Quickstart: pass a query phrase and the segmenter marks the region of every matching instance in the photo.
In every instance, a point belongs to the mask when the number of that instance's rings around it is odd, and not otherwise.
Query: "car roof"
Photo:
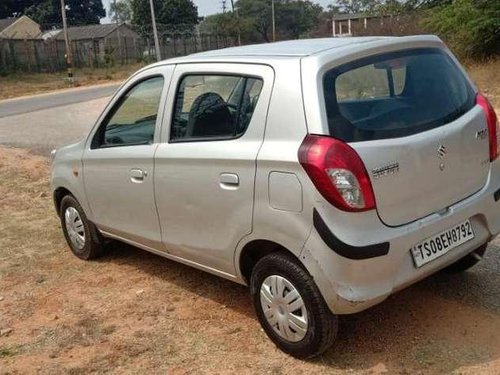
[[[259,63],[277,61],[284,59],[300,59],[311,56],[320,57],[334,51],[339,51],[339,55],[350,50],[367,48],[378,45],[382,46],[390,44],[395,44],[419,42],[431,42],[441,41],[436,36],[428,35],[421,35],[417,36],[395,37],[374,36],[368,37],[338,37],[307,39],[284,41],[225,48],[197,53],[185,56],[168,59],[155,63],[143,69],[170,64],[197,63],[208,62],[231,62],[235,61],[252,63],[253,62]]]
[[[201,58],[205,57],[232,56],[279,56],[302,57],[309,56],[323,51],[348,45],[370,42],[384,38],[382,37],[345,37],[341,38],[323,38],[313,39],[293,40],[242,46],[225,48],[216,50],[212,50],[191,55],[191,57],[196,57]]]

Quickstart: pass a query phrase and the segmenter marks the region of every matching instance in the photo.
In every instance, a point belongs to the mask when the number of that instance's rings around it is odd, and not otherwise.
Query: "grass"
[[[89,69],[91,68],[76,69],[74,75],[76,83],[73,85],[67,82],[67,72],[49,73],[21,73],[23,72],[12,73],[5,76],[0,76],[0,100],[14,98],[27,95],[38,94],[78,86],[86,86],[119,81],[122,81],[128,77],[134,72],[145,65],[141,63],[132,64],[107,68]]]
[[[14,356],[22,354],[25,349],[22,345],[18,345],[14,346],[6,346],[0,347],[0,359],[3,357],[14,357]]]

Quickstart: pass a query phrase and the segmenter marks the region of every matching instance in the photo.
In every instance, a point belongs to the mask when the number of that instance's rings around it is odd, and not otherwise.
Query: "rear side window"
[[[323,81],[325,102],[330,135],[347,142],[352,142],[408,136],[446,124],[458,118],[474,106],[474,94],[472,88],[461,71],[447,54],[438,49],[428,48],[395,52],[366,58],[332,69],[325,74]]]
[[[182,78],[176,94],[175,108],[170,137],[170,141],[183,141],[231,139],[241,136],[246,130],[249,124],[259,97],[263,83],[261,79],[232,75],[187,75]]]

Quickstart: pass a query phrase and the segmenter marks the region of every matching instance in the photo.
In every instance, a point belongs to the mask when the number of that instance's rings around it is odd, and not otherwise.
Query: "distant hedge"
[[[431,8],[427,11],[423,22],[424,26],[444,39],[455,52],[463,57],[477,59],[482,59],[500,55],[500,0],[455,0],[450,4]]]

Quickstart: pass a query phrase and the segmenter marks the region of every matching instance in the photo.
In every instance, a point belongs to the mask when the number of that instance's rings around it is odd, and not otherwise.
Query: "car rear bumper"
[[[497,192],[500,188],[500,161],[497,160],[492,166],[488,182],[482,190],[438,214],[434,214],[404,226],[396,227],[388,227],[382,223],[375,212],[365,213],[362,221],[357,218],[351,229],[352,233],[345,236],[349,241],[337,237],[335,231],[331,229],[338,218],[326,203],[318,204],[314,214],[314,227],[301,253],[300,258],[314,278],[332,312],[339,314],[347,314],[361,311],[382,301],[392,293],[416,282],[436,272],[492,240],[500,231],[500,203]],[[415,267],[410,250],[416,244],[465,220],[470,220],[475,235],[473,239],[453,249],[442,256],[419,268]],[[360,221],[366,225],[360,226]]]

